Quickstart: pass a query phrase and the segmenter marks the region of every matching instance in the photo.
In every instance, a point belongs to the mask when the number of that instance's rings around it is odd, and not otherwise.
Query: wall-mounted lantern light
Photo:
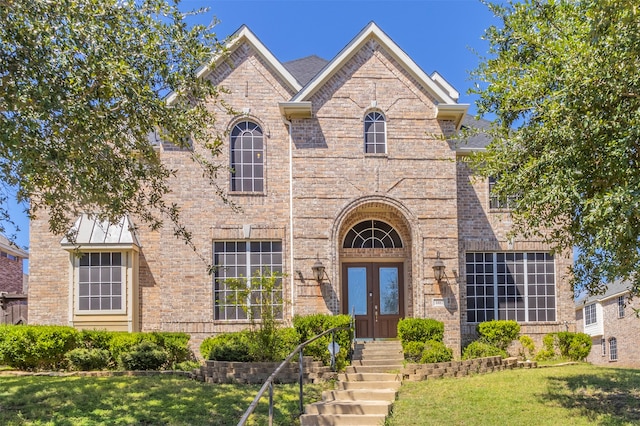
[[[435,261],[433,266],[434,276],[435,280],[439,283],[443,280],[442,279],[446,277],[445,271],[445,267],[444,263],[441,259],[440,256],[440,252],[437,252],[437,256],[436,261]]]
[[[325,273],[325,267],[319,259],[314,263],[312,267],[313,275],[315,280],[320,284],[322,283]]]

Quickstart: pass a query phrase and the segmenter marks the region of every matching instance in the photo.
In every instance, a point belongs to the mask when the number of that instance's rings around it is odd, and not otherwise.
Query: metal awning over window
[[[121,249],[133,248],[137,249],[140,245],[137,237],[135,233],[135,227],[129,217],[125,216],[120,219],[117,223],[111,223],[107,221],[101,221],[91,215],[83,214],[75,223],[71,230],[75,235],[75,241],[69,241],[66,237],[62,239],[61,244],[65,249],[75,249],[90,246],[96,248],[100,247],[109,248],[123,248]]]

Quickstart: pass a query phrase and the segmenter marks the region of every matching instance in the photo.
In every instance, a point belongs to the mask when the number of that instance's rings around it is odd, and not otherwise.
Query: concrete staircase
[[[384,341],[363,341],[356,344],[352,365],[346,368],[346,372],[338,375],[338,382],[335,390],[323,392],[323,400],[307,406],[305,412],[300,418],[302,426],[315,426],[346,425],[357,426],[366,425],[377,426],[383,424],[397,396],[398,390],[401,386],[403,357],[402,347],[399,340],[388,340]]]

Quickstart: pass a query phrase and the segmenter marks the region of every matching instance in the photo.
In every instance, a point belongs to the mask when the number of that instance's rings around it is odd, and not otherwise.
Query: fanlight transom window
[[[403,248],[402,241],[397,231],[390,225],[384,222],[376,220],[366,220],[355,225],[349,230],[344,240],[343,248]]]

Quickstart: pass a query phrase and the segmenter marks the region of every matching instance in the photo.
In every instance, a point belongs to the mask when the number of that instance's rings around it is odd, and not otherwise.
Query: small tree
[[[253,276],[249,279],[243,277],[239,278],[227,279],[225,282],[228,288],[237,291],[232,297],[235,303],[239,303],[250,321],[253,336],[250,340],[250,350],[256,360],[265,361],[277,360],[279,351],[279,328],[283,313],[284,303],[282,288],[282,280],[285,275],[280,272],[266,269],[262,271],[256,271]]]

